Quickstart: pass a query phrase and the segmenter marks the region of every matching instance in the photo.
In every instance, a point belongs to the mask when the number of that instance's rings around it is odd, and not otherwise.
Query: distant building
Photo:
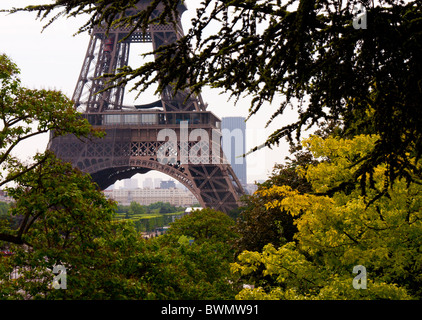
[[[131,178],[133,179],[127,179],[123,181],[123,187],[127,189],[134,189],[138,188],[138,181],[139,180]]]
[[[154,188],[160,188],[160,186],[162,179],[160,178],[154,178]]]
[[[174,181],[173,180],[169,180],[167,181],[161,181],[160,184],[160,189],[165,189],[176,188],[176,185]]]
[[[153,182],[152,178],[145,178],[145,180],[143,182],[143,188],[151,188],[151,190],[154,186],[153,187]]]
[[[167,189],[141,188],[136,189],[126,189],[104,190],[104,194],[108,197],[116,201],[122,205],[130,205],[131,202],[136,202],[142,205],[149,205],[153,203],[160,202],[168,202],[172,205],[176,206],[187,207],[192,206],[199,203],[195,196],[190,192],[185,190],[173,188]]]
[[[226,157],[234,171],[237,177],[240,181],[243,186],[247,186],[247,174],[246,157],[242,157],[243,154],[246,153],[246,125],[244,117],[223,117],[221,122],[222,138],[222,145],[223,151]]]
[[[4,202],[9,203],[14,202],[13,198],[9,197],[6,191],[0,189],[0,202]]]

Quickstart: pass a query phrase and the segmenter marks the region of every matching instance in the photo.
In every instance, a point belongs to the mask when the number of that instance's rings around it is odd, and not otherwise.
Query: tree
[[[234,255],[230,242],[234,235],[230,228],[234,222],[223,213],[205,209],[204,215],[187,216],[177,221],[174,232],[147,241],[136,231],[132,222],[114,221],[115,205],[101,193],[88,175],[57,159],[50,153],[45,162],[36,168],[21,175],[15,180],[16,186],[7,190],[16,202],[8,214],[23,217],[18,229],[2,224],[0,228],[0,238],[9,243],[13,255],[0,260],[0,298],[17,299],[219,299],[234,299],[235,289],[230,280],[229,263],[233,262]],[[56,290],[52,288],[53,277],[52,268],[58,265],[66,267],[67,281],[67,290]],[[190,230],[197,236],[193,245],[182,241],[181,233],[189,234]],[[10,279],[10,274],[18,269],[20,275],[17,280]],[[207,212],[209,219],[203,219]]]
[[[44,164],[22,175],[16,180],[17,186],[8,190],[17,202],[9,214],[23,217],[19,230],[0,228],[0,235],[12,238],[10,249],[15,254],[0,261],[0,298],[17,299],[211,299],[234,299],[235,290],[230,281],[229,263],[233,262],[234,255],[229,240],[233,235],[229,228],[234,222],[224,214],[207,211],[211,218],[201,222],[197,215],[195,223],[187,216],[178,220],[175,231],[147,241],[135,230],[133,223],[113,220],[115,205],[100,192],[89,176],[50,155]],[[52,289],[53,276],[52,269],[56,264],[66,267],[67,283],[66,291]],[[209,230],[202,239],[201,232],[194,232],[198,237],[194,243],[179,241],[183,237],[178,235],[188,229]],[[10,275],[17,267],[20,274],[17,280],[9,279]]]
[[[192,21],[192,27],[178,42],[156,49],[154,61],[138,68],[123,68],[115,72],[114,80],[120,81],[119,85],[135,79],[137,88],[142,91],[154,83],[159,83],[159,92],[171,85],[175,90],[187,88],[196,93],[206,85],[228,92],[237,100],[247,94],[252,97],[249,116],[253,116],[268,102],[272,103],[279,95],[282,99],[279,109],[268,119],[269,123],[280,117],[288,106],[297,105],[298,120],[281,127],[268,137],[265,145],[272,146],[285,137],[292,140],[294,135],[299,139],[304,128],[329,120],[339,121],[345,131],[355,130],[356,115],[371,108],[373,116],[371,120],[379,139],[372,151],[363,158],[357,158],[354,162],[360,169],[356,174],[368,174],[381,163],[387,163],[386,185],[393,183],[396,177],[405,177],[409,180],[421,181],[421,172],[415,169],[422,147],[420,100],[422,91],[420,85],[422,72],[421,53],[421,1],[382,0],[367,6],[367,29],[355,29],[353,21],[356,1],[314,0],[228,1],[215,0],[201,2]],[[37,12],[39,18],[52,17],[48,25],[61,16],[70,17],[89,13],[90,19],[80,29],[81,33],[102,22],[110,27],[125,26],[147,30],[148,24],[174,22],[179,1],[151,1],[147,9],[135,15],[120,15],[138,1],[85,0],[81,1],[63,0],[50,4],[30,6],[21,10]]]
[[[71,134],[90,138],[101,137],[102,133],[93,129],[73,108],[73,103],[60,92],[44,90],[31,90],[20,86],[19,69],[6,55],[0,55],[0,167],[0,186],[13,182],[7,189],[8,193],[15,201],[0,224],[0,242],[7,245],[14,254],[0,261],[0,298],[72,298],[76,299],[122,297],[131,296],[137,289],[136,285],[126,279],[124,270],[119,263],[142,242],[135,242],[136,234],[123,224],[115,224],[112,220],[114,206],[98,189],[89,176],[60,161],[49,151],[36,154],[29,163],[25,163],[12,154],[15,147],[32,137],[52,130],[52,135]],[[54,265],[64,265],[68,270],[68,290],[55,290],[51,287],[53,276],[52,269]],[[10,279],[11,271],[18,271],[20,275],[17,280]]]
[[[185,237],[170,237],[164,235],[147,242],[149,250],[138,256],[138,271],[142,281],[148,289],[146,297],[165,300],[234,300],[237,289],[233,283],[233,278],[230,272],[230,264],[233,260],[233,253],[230,249],[228,244],[218,241],[194,242],[190,244],[179,240]]]
[[[404,178],[396,180],[393,186],[388,187],[384,197],[376,197],[385,187],[383,178],[387,169],[386,165],[378,165],[372,173],[375,184],[363,196],[359,189],[359,180],[345,190],[336,188],[355,175],[357,168],[351,165],[355,158],[364,156],[372,151],[378,139],[375,135],[361,135],[350,139],[334,137],[322,138],[315,135],[303,142],[316,158],[321,159],[320,163],[301,169],[299,173],[308,179],[312,187],[312,192],[303,194],[287,186],[272,186],[261,192],[272,196],[271,200],[266,203],[266,207],[282,210],[295,217],[295,221],[298,231],[292,241],[277,248],[270,243],[260,252],[245,251],[239,255],[238,262],[232,265],[233,270],[243,278],[252,279],[260,279],[263,275],[272,278],[274,284],[266,287],[257,282],[255,290],[242,290],[237,298],[248,299],[254,298],[265,299],[405,299],[421,297],[421,257],[420,253],[422,225],[421,221],[422,189],[420,184],[407,182]],[[355,289],[353,283],[355,266],[363,266],[367,271],[367,287],[364,291]],[[328,196],[326,190],[338,190]],[[418,169],[422,166],[419,160]]]
[[[101,137],[102,133],[94,129],[89,125],[88,121],[84,119],[74,110],[72,102],[59,91],[29,89],[22,87],[19,77],[20,69],[3,53],[0,57],[0,79],[1,83],[0,92],[0,187],[17,179],[21,175],[34,169],[49,158],[47,154],[39,154],[33,158],[33,162],[26,163],[14,155],[12,150],[32,137],[52,131],[55,136],[66,134],[73,134],[86,137]]]
[[[113,203],[104,196],[88,175],[57,159],[51,153],[44,163],[36,168],[21,175],[15,180],[16,186],[7,190],[16,202],[9,214],[22,217],[18,230],[3,226],[0,230],[0,239],[9,243],[13,255],[0,262],[0,298],[31,299],[109,299],[134,298],[139,289],[137,281],[130,281],[126,276],[130,270],[121,262],[130,260],[130,256],[142,248],[143,242],[132,226],[122,223],[114,223],[113,218],[115,208]],[[67,290],[56,290],[52,288],[53,276],[53,267],[58,265],[66,267],[67,283]],[[8,277],[15,270],[21,275],[15,280]]]
[[[168,202],[164,203],[161,203],[161,207],[159,209],[159,213],[173,213],[178,211],[178,208],[173,205],[172,205]]]
[[[92,128],[87,121],[80,116],[73,108],[73,103],[60,92],[44,90],[29,89],[22,87],[18,76],[20,72],[18,68],[4,53],[0,58],[0,77],[1,81],[0,96],[0,186],[13,182],[18,182],[22,175],[28,174],[42,164],[51,160],[51,152],[38,153],[33,157],[32,162],[26,163],[12,153],[15,148],[26,140],[41,134],[52,131],[55,136],[68,133],[86,137],[101,137],[102,133]],[[22,232],[16,236],[12,236],[0,233],[0,240],[22,243]]]
[[[189,214],[183,217],[183,219],[178,219],[171,224],[171,229],[168,234],[179,237],[183,235],[195,239],[196,242],[212,242],[210,241],[226,242],[234,240],[237,235],[231,228],[234,224],[233,220],[225,214],[219,211],[208,208],[199,210],[194,210]]]
[[[277,247],[287,242],[293,241],[293,236],[298,231],[294,223],[295,218],[278,208],[269,208],[266,204],[274,200],[273,195],[266,192],[269,188],[276,186],[281,186],[286,185],[298,190],[301,193],[306,193],[312,190],[311,186],[305,178],[299,175],[296,171],[298,167],[306,167],[316,162],[310,153],[292,149],[294,155],[294,159],[290,159],[284,164],[276,164],[269,179],[263,183],[258,185],[258,189],[253,195],[245,196],[243,200],[245,206],[241,208],[241,213],[234,228],[239,237],[235,241],[236,250],[239,252],[246,250],[251,251],[261,251],[265,245],[270,243]]]
[[[10,206],[9,204],[4,202],[0,202],[0,217],[2,217],[2,216],[7,214],[8,211]]]
[[[133,201],[133,202],[130,203],[129,209],[127,213],[127,217],[129,217],[131,215],[138,215],[146,213],[146,211],[144,207],[138,203]]]
[[[226,214],[210,209],[196,210],[172,223],[167,233],[147,242],[147,249],[142,255],[138,255],[138,273],[145,283],[150,298],[161,299],[203,300],[210,299],[233,299],[237,289],[232,280],[229,264],[234,261],[234,253],[232,242],[236,235],[231,229],[234,223]]]

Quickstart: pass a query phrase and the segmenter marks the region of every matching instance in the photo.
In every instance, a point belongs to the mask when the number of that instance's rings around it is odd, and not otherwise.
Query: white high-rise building
[[[145,180],[143,182],[143,188],[148,188],[152,189],[154,187],[152,178],[145,178]]]
[[[246,125],[244,117],[223,117],[221,122],[222,140],[222,145],[223,151],[226,157],[240,182],[243,186],[247,186],[247,172],[246,157],[241,156],[246,153]]]
[[[160,178],[154,178],[154,188],[160,188],[161,183],[162,179]]]
[[[132,179],[127,179],[123,181],[123,188],[128,189],[134,189],[138,188],[138,180],[134,178],[130,178]]]

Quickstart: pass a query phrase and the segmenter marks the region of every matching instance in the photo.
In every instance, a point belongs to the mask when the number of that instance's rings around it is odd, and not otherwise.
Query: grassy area
[[[184,214],[184,210],[172,213],[156,213],[132,214],[128,215],[127,213],[116,213],[116,219],[127,219],[133,221],[137,230],[141,232],[153,232],[156,228],[160,228],[169,225],[175,219],[180,217]]]
[[[183,211],[177,211],[179,212],[169,213],[157,213],[159,212],[140,214],[135,214],[129,215],[129,219],[135,220],[144,219],[149,219],[164,216],[182,215],[185,212]],[[125,213],[116,213],[116,219],[125,219],[127,214]]]

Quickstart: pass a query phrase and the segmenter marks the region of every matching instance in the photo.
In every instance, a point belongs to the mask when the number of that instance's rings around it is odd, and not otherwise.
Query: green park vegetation
[[[0,299],[244,299],[337,300],[422,299],[422,133],[420,103],[422,99],[422,25],[420,1],[382,1],[368,11],[368,30],[355,30],[352,24],[352,2],[340,8],[334,0],[312,1],[292,1],[285,5],[278,1],[228,1],[202,2],[191,30],[174,44],[160,48],[156,61],[138,69],[125,69],[115,76],[124,82],[135,77],[141,84],[160,83],[159,91],[172,82],[179,89],[189,88],[197,91],[207,85],[227,91],[237,98],[247,94],[252,97],[251,116],[278,95],[286,98],[268,122],[275,122],[287,107],[298,102],[299,121],[281,127],[267,138],[265,145],[272,146],[286,136],[291,145],[291,154],[284,162],[281,158],[266,182],[259,185],[256,193],[242,198],[242,205],[236,213],[225,214],[209,208],[195,211],[171,223],[166,234],[145,240],[135,223],[147,217],[167,216],[163,205],[154,209],[134,204],[124,209],[105,197],[88,175],[59,160],[49,151],[35,155],[32,161],[22,162],[10,152],[22,141],[36,134],[53,130],[57,134],[71,133],[83,137],[101,138],[102,133],[93,131],[73,108],[71,101],[58,91],[30,90],[21,86],[18,67],[5,55],[0,56],[0,184],[16,202],[9,207],[1,206],[0,246],[14,253],[0,257]],[[92,18],[81,29],[81,33],[97,23],[108,23],[133,2],[111,1],[84,0],[80,1],[62,0],[46,5],[32,6],[22,10],[38,12],[40,18],[54,17],[49,22],[64,16],[91,14]],[[159,4],[165,9],[161,15],[139,15],[137,28],[172,19],[178,2],[152,1],[149,13]],[[53,265],[64,265],[67,270],[67,290],[52,289]],[[367,282],[356,287],[354,268],[362,265],[367,271]],[[221,23],[221,30],[207,38],[204,31],[213,20]],[[311,124],[317,129],[305,139],[301,138],[302,129]],[[123,15],[115,24],[124,24],[133,17]],[[11,280],[10,275],[17,267],[21,277]]]
[[[169,223],[182,216],[185,212],[185,208],[172,206],[170,203],[159,202],[148,205],[141,205],[136,202],[132,202],[129,206],[117,205],[115,219],[119,220],[124,219],[131,220],[134,224],[136,229],[141,232],[152,232],[157,228],[161,228],[169,225]]]
[[[5,216],[9,210],[10,206],[9,204],[4,202],[0,202],[0,217]]]

